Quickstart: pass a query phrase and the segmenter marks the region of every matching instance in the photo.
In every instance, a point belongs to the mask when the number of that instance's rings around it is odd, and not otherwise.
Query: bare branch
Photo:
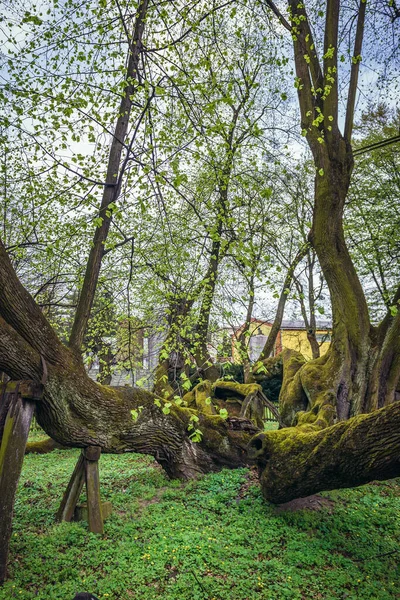
[[[355,102],[358,82],[359,70],[364,32],[364,27],[366,8],[366,0],[360,0],[356,32],[352,62],[349,88],[346,113],[344,136],[345,140],[350,144],[351,140],[354,118]]]

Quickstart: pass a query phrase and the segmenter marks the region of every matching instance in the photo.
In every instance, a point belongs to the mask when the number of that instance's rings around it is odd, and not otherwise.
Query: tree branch
[[[279,299],[276,315],[270,332],[267,340],[258,360],[261,361],[269,357],[273,351],[276,339],[280,329],[284,312],[286,302],[293,278],[295,269],[297,266],[306,255],[308,251],[309,245],[305,244],[299,251],[292,262],[288,270]]]
[[[353,53],[349,88],[346,112],[344,136],[345,140],[350,144],[351,140],[354,118],[355,104],[360,64],[361,60],[362,43],[363,41],[366,6],[367,0],[360,0],[360,3],[357,22],[356,34]]]
[[[55,333],[32,297],[20,282],[11,263],[3,244],[0,239],[0,316],[28,343],[48,360],[57,361],[62,355],[62,345]]]
[[[324,87],[323,91],[324,105],[324,118],[333,117],[332,126],[337,132],[338,126],[338,74],[337,70],[338,42],[339,12],[340,4],[340,0],[327,0],[324,45],[324,55],[323,59],[324,65]]]

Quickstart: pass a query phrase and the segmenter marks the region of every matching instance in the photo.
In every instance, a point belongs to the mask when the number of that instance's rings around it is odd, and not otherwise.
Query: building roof
[[[303,320],[283,320],[280,327],[280,330],[303,330],[306,328]],[[329,320],[316,320],[316,330],[332,330],[332,322]],[[250,323],[255,324],[272,326],[272,322],[268,320],[264,320],[256,318],[252,318]],[[234,337],[243,328],[245,324],[242,324],[236,331],[233,335]]]
[[[303,320],[283,320],[281,324],[281,329],[305,329],[305,325]],[[321,330],[332,329],[332,322],[328,320],[316,320],[316,329]]]

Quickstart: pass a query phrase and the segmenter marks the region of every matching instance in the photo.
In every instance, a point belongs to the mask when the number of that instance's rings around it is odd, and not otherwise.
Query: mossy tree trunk
[[[327,2],[323,59],[320,63],[305,4],[289,0],[290,22],[286,21],[273,2],[269,3],[272,10],[292,35],[302,129],[312,151],[316,171],[313,222],[309,240],[315,251],[330,292],[333,318],[333,334],[331,347],[326,354],[307,363],[296,353],[287,351],[277,358],[264,360],[263,369],[258,367],[256,375],[260,379],[262,369],[269,378],[276,367],[281,369],[282,387],[280,395],[281,414],[287,428],[280,431],[260,434],[251,442],[250,454],[258,460],[261,471],[261,485],[265,497],[275,502],[282,502],[325,489],[357,485],[375,478],[391,477],[400,474],[400,437],[398,433],[400,404],[394,402],[398,400],[400,367],[400,313],[392,317],[389,311],[379,328],[371,325],[364,293],[346,245],[343,227],[343,210],[350,183],[353,164],[351,141],[359,66],[359,60],[354,60],[351,67],[344,134],[340,132],[338,122],[338,33],[340,17],[339,0]],[[360,2],[354,46],[354,57],[361,57],[366,2]],[[400,297],[398,292],[392,303],[397,306]],[[367,411],[380,408],[377,412],[365,415]]]
[[[188,478],[223,467],[236,467],[247,463],[246,445],[258,430],[250,421],[236,419],[234,425],[229,420],[194,409],[172,405],[166,415],[163,410],[164,402],[155,403],[155,396],[147,392],[126,387],[116,388],[100,385],[89,378],[80,359],[73,350],[63,346],[32,298],[19,281],[2,244],[0,245],[0,369],[14,379],[32,379],[40,381],[42,374],[42,356],[47,364],[48,377],[44,387],[43,399],[37,403],[36,415],[38,423],[53,440],[65,446],[83,447],[88,446],[100,446],[104,452],[119,453],[132,451],[153,455],[171,477]],[[188,428],[194,414],[199,420],[197,426],[202,432],[201,443],[192,442]]]
[[[318,491],[358,486],[374,479],[381,480],[400,476],[400,403],[396,403],[377,411],[355,417],[319,431],[303,427],[301,433],[295,428],[286,428],[276,432],[262,433],[254,437],[250,444],[249,451],[250,457],[258,461],[261,472],[261,485],[265,499],[275,503],[286,502],[295,498],[308,496]]]

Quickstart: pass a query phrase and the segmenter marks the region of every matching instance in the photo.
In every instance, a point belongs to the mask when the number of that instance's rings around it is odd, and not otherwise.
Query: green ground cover
[[[167,479],[153,459],[139,455],[102,456],[100,463],[102,499],[112,501],[114,513],[106,522],[104,537],[88,533],[86,523],[54,523],[54,515],[78,456],[78,451],[70,450],[26,457],[17,497],[10,557],[10,578],[0,590],[0,600],[15,598],[47,600],[71,600],[77,591],[91,591],[101,599],[116,600],[142,599],[184,600],[307,599],[400,599],[399,540],[400,480],[369,485],[356,489],[323,494],[331,503],[317,511],[280,512],[263,501],[251,471],[243,469],[218,473],[184,485]]]

